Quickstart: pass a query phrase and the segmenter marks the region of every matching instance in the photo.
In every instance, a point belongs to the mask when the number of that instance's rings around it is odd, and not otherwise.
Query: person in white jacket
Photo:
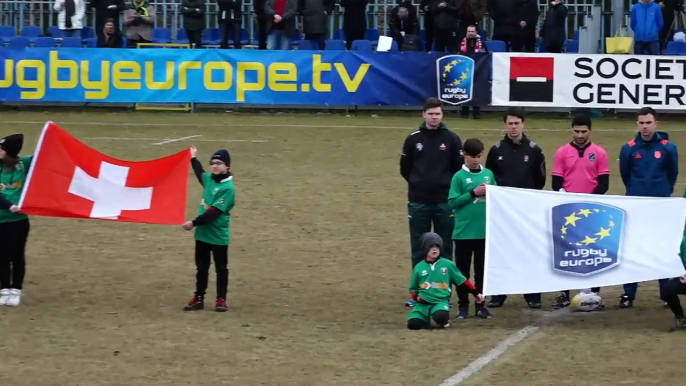
[[[85,0],[55,0],[54,6],[54,10],[58,12],[58,27],[63,33],[63,37],[81,37],[81,31],[83,28],[83,21],[86,7]]]

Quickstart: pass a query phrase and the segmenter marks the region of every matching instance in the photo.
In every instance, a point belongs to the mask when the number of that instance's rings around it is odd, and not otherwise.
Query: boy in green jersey
[[[23,134],[14,134],[0,139],[0,281],[0,306],[18,306],[21,300],[25,270],[25,250],[30,228],[28,217],[21,213],[17,205],[22,194],[33,156],[21,157],[17,156],[23,147]]]
[[[453,176],[449,193],[448,204],[453,210],[455,222],[452,238],[454,242],[454,254],[455,264],[466,278],[470,277],[473,254],[476,287],[480,292],[483,288],[483,282],[485,259],[486,203],[486,185],[495,185],[495,179],[493,173],[480,164],[484,149],[483,143],[477,139],[469,139],[464,143],[463,152],[465,162],[462,169]],[[458,319],[466,319],[469,314],[469,300],[467,290],[463,288],[458,288]],[[486,319],[493,317],[485,307],[483,303],[477,303],[475,316]]]
[[[449,303],[452,292],[452,285],[471,293],[475,296],[477,303],[484,303],[484,298],[474,286],[460,272],[451,260],[440,257],[443,244],[441,237],[437,233],[429,232],[422,235],[420,239],[420,244],[425,252],[425,258],[414,267],[409,287],[411,296],[415,303],[407,318],[407,327],[411,330],[419,330],[429,326],[431,318],[441,327],[449,327]]]
[[[209,271],[212,255],[214,258],[217,284],[217,297],[215,305],[215,311],[224,313],[228,309],[226,298],[228,290],[228,248],[230,241],[230,213],[235,204],[235,191],[233,177],[230,167],[231,160],[229,152],[224,149],[219,150],[213,154],[210,161],[211,173],[206,173],[196,157],[197,151],[195,147],[191,147],[191,163],[196,176],[203,188],[203,195],[198,216],[193,221],[188,221],[183,225],[183,229],[190,230],[195,228],[195,262],[197,270],[196,277],[196,290],[193,297],[183,310],[187,311],[204,309],[204,298],[208,283]]]

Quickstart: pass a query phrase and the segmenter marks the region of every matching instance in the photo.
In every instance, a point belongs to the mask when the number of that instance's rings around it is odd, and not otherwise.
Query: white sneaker
[[[11,295],[11,290],[9,289],[3,289],[1,290],[0,291],[0,306],[6,306]]]
[[[20,305],[21,299],[22,291],[17,289],[11,289],[10,292],[6,305],[10,307],[16,307]]]

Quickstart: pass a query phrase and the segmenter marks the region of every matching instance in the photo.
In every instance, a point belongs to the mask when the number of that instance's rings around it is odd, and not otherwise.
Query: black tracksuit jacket
[[[464,162],[462,155],[462,142],[459,136],[442,124],[436,129],[428,129],[423,123],[418,130],[410,134],[405,140],[402,150],[400,161],[400,174],[408,183],[408,198],[409,202],[428,204],[446,203],[452,179],[455,173],[460,170]]]
[[[522,139],[519,143],[515,143],[507,136],[492,147],[489,151],[486,162],[486,167],[493,172],[497,185],[500,186],[541,190],[545,186],[546,178],[546,171],[545,158],[542,149],[534,142],[529,139],[524,135]]]

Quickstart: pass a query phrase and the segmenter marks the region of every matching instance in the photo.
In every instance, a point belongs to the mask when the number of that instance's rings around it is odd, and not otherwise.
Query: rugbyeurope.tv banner
[[[490,100],[490,59],[487,54],[474,58],[432,53],[367,53],[335,51],[184,50],[156,49],[59,49],[33,48],[17,50],[0,48],[0,101],[148,103],[229,103],[273,105],[388,106],[421,106],[427,97],[437,96],[449,104],[488,104]]]

